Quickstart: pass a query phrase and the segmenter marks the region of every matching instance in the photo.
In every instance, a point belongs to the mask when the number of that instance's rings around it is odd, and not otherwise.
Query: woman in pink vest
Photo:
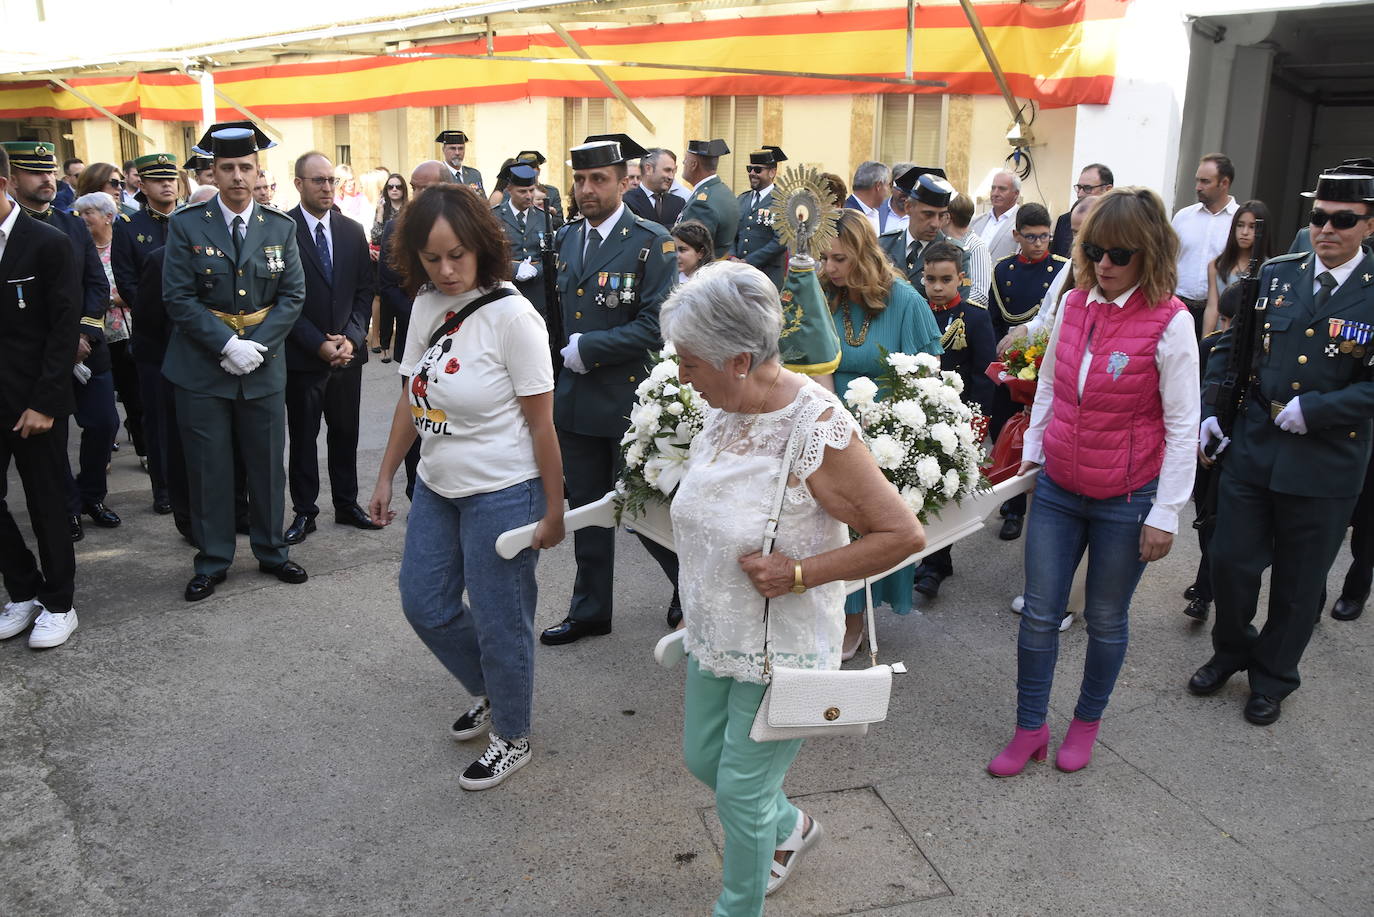
[[[1052,333],[1024,446],[1021,474],[1043,465],[1029,519],[1025,547],[1026,591],[1018,642],[1017,725],[1013,739],[987,767],[995,777],[1019,774],[1028,759],[1045,760],[1049,743],[1048,702],[1058,651],[1059,625],[1064,616],[1074,572],[1086,549],[1088,566],[1084,615],[1089,640],[1078,702],[1055,762],[1060,771],[1073,772],[1089,764],[1099,725],[1127,651],[1129,602],[1147,563],[1167,555],[1177,529],[1179,512],[1191,495],[1200,409],[1198,355],[1193,320],[1174,292],[1179,242],[1158,194],[1144,188],[1119,188],[1103,196],[1086,219],[1074,249],[1076,288],[1065,298]]]

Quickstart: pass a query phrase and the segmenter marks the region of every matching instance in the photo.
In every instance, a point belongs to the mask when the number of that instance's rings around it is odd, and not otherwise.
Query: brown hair
[[[971,223],[975,210],[974,202],[961,193],[957,193],[951,197],[948,207],[949,218],[951,224],[962,229],[967,229]]]
[[[492,210],[471,188],[450,183],[440,183],[429,187],[410,201],[396,218],[395,243],[391,248],[390,265],[403,279],[403,287],[412,298],[430,280],[418,253],[427,243],[431,231],[438,220],[446,220],[463,246],[472,252],[476,259],[476,287],[486,289],[511,278],[510,249],[504,230]]]
[[[821,271],[821,286],[827,296],[830,309],[833,314],[849,302],[857,303],[870,313],[876,314],[886,307],[893,284],[905,278],[897,271],[879,245],[876,233],[866,216],[855,211],[842,211],[837,222],[838,237],[832,248],[842,246],[852,255],[847,288],[834,287],[825,274]]]
[[[1075,241],[1073,252],[1073,265],[1077,288],[1090,290],[1097,285],[1095,266],[1083,252],[1083,244],[1094,244],[1105,249],[1122,248],[1135,250],[1140,260],[1140,289],[1151,307],[1170,300],[1177,285],[1177,260],[1180,243],[1159,194],[1145,187],[1118,187],[1102,196],[1088,214]]]
[[[821,179],[835,196],[834,205],[839,208],[843,208],[849,195],[849,191],[843,178],[834,173],[821,173]]]
[[[671,231],[672,236],[700,254],[702,266],[713,261],[715,257],[713,239],[710,233],[710,229],[702,222],[693,219],[678,223]]]
[[[77,197],[94,192],[108,192],[108,183],[112,176],[122,171],[112,163],[98,162],[88,165],[78,178],[76,192]]]

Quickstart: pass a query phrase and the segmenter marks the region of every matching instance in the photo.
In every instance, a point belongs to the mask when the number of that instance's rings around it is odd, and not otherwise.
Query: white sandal
[[[781,887],[798,864],[807,850],[820,840],[823,830],[818,820],[810,818],[810,830],[803,833],[803,826],[810,817],[799,811],[799,817],[792,833],[776,850],[791,853],[786,863],[779,863],[776,859],[770,860],[770,872],[766,896],[771,895]]]

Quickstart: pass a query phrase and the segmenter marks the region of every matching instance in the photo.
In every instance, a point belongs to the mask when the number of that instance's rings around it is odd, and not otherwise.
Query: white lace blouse
[[[831,392],[808,380],[790,405],[778,411],[755,415],[709,410],[702,433],[693,440],[685,474],[672,501],[671,513],[680,566],[679,585],[686,623],[685,648],[705,671],[745,682],[764,683],[764,602],[738,564],[739,557],[759,550],[793,424],[801,424],[802,444],[785,497],[774,550],[802,559],[848,544],[848,527],[827,514],[810,492],[805,480],[822,464],[826,448],[845,449],[858,431],[857,423]],[[771,601],[770,628],[774,665],[813,669],[838,669],[844,625],[844,591],[842,582],[832,582]]]

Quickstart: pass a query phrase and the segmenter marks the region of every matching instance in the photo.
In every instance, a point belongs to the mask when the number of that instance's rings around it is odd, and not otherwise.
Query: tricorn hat
[[[956,190],[947,180],[944,170],[937,167],[924,167],[918,166],[909,170],[895,180],[894,184],[913,198],[932,206],[947,207]]]
[[[193,172],[209,169],[213,167],[213,160],[208,157],[192,154],[182,166],[186,171]]]
[[[435,137],[435,142],[442,145],[453,144],[465,144],[470,142],[468,137],[462,130],[443,130]]]
[[[718,157],[730,154],[730,148],[722,138],[707,140],[688,140],[686,152],[703,157]]]
[[[211,125],[196,145],[192,147],[192,153],[212,158],[232,158],[246,156],[258,151],[275,147],[276,143],[251,121],[222,122]]]
[[[536,150],[526,150],[518,152],[515,158],[518,162],[528,163],[536,166],[541,166],[547,162],[546,157],[540,152]]]
[[[1331,170],[1319,175],[1315,190],[1301,193],[1305,198],[1335,202],[1344,202],[1374,204],[1374,160],[1363,158],[1345,161]]]
[[[750,164],[756,165],[773,166],[789,159],[780,147],[772,145],[762,145],[761,148],[750,153]]]
[[[605,134],[590,135],[585,138],[584,143],[590,143],[602,141],[613,141],[619,144],[623,161],[640,158],[648,151],[624,133]]]
[[[531,165],[523,162],[518,162],[504,167],[498,177],[507,179],[511,186],[522,187],[529,187],[536,184],[538,176],[538,170]]]

